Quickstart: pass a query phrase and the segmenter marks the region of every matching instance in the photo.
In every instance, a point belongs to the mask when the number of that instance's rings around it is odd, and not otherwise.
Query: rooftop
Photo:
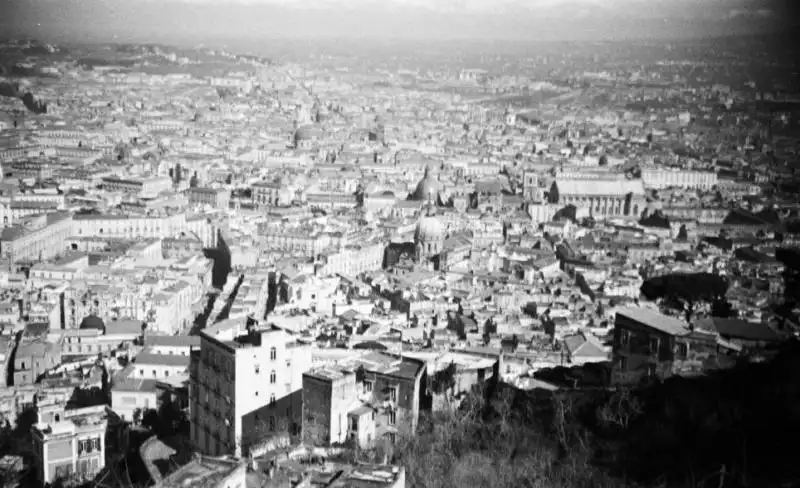
[[[622,316],[646,326],[650,327],[670,335],[686,335],[690,333],[688,325],[682,320],[662,314],[657,311],[645,308],[627,308],[617,311],[617,317]]]
[[[410,380],[414,380],[420,373],[425,366],[425,360],[409,357],[404,357],[382,352],[375,351],[364,354],[343,359],[336,364],[312,369],[304,374],[320,379],[333,381],[342,378],[347,374],[353,372],[362,367],[369,372]]]
[[[240,468],[244,469],[244,465],[237,462],[201,456],[183,466],[165,478],[162,482],[157,485],[160,488],[185,488],[203,486],[214,486],[225,478],[232,474],[234,470]]]

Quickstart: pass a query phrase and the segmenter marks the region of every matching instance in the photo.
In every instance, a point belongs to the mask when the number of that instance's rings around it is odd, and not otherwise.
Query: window
[[[286,367],[287,369],[291,368],[292,363],[291,360],[286,360]]]
[[[388,435],[390,443],[393,444],[397,443],[396,442],[396,434],[394,433],[389,433]]]
[[[620,345],[621,345],[625,346],[629,344],[630,340],[630,335],[629,331],[625,330],[620,330],[619,339]]]
[[[651,338],[650,341],[650,353],[653,354],[658,354],[660,349],[660,339],[658,338]]]
[[[274,360],[273,361],[277,359],[277,349],[274,347],[273,346],[270,350],[270,360]]]
[[[144,371],[145,370],[141,369],[139,371],[140,376],[144,377],[142,376],[144,376]]]
[[[154,378],[157,377],[157,371],[155,369],[152,371],[152,375]]]
[[[255,365],[255,373],[257,376],[260,372],[260,367],[259,365]]]
[[[269,429],[272,431],[276,430],[275,429],[275,418],[274,416],[270,416],[269,419]]]
[[[388,421],[389,425],[395,425],[396,423],[396,411],[394,410],[390,410],[388,413]]]
[[[679,359],[686,359],[688,356],[688,344],[684,343],[678,343],[676,349],[676,358]]]
[[[654,364],[649,364],[647,367],[647,376],[651,378],[655,377],[656,373],[656,365]]]
[[[270,397],[270,406],[273,407],[274,407],[276,402],[276,398],[274,394],[273,393]]]
[[[369,380],[365,380],[364,383],[364,391],[368,393],[371,393],[373,390],[373,381]]]
[[[619,360],[619,369],[622,371],[627,371],[628,363],[627,357],[620,357]]]
[[[65,464],[63,465],[57,466],[55,470],[55,474],[56,478],[65,478],[70,476],[72,472],[72,464]]]
[[[271,384],[275,384],[277,380],[276,373],[275,369],[270,372],[270,382]]]
[[[397,400],[398,387],[394,386],[396,387],[391,387],[389,390],[389,398],[391,402],[396,402]]]

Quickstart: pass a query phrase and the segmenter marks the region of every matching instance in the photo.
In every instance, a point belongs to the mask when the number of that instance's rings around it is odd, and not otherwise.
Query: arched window
[[[271,384],[275,384],[276,382],[276,371],[274,370],[272,370],[270,374],[270,382]]]

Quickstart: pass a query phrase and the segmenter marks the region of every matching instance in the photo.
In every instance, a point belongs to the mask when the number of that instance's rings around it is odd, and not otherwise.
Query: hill
[[[734,368],[698,379],[675,379],[630,390],[600,390],[522,391],[501,383],[475,393],[461,410],[436,414],[421,425],[419,436],[404,442],[395,455],[406,467],[412,487],[582,487],[742,487],[787,487],[800,485],[800,465],[794,461],[793,448],[800,433],[800,348],[794,340],[772,360],[759,364],[743,363]]]

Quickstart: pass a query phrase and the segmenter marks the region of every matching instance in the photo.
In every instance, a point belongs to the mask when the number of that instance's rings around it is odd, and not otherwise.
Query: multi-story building
[[[327,247],[331,245],[332,239],[329,233],[321,232],[316,229],[286,229],[276,234],[271,232],[263,236],[262,246],[265,250],[277,252],[282,252],[298,254],[311,257],[319,256]]]
[[[553,183],[550,189],[549,196],[550,203],[558,204],[562,206],[573,205],[577,208],[588,210],[594,217],[622,217],[639,218],[644,210],[646,202],[644,189],[641,180],[619,180],[589,181],[557,178]]]
[[[225,209],[229,208],[231,196],[230,190],[218,188],[190,188],[186,193],[190,205],[195,206],[200,206],[207,205],[219,209]]]
[[[645,186],[650,189],[660,189],[672,187],[709,190],[718,183],[717,174],[713,172],[708,172],[649,168],[642,170],[642,180]]]
[[[13,336],[0,336],[0,389],[6,388],[10,363],[15,344]]]
[[[422,398],[426,395],[423,379],[426,369],[425,362],[417,359],[376,352],[346,360],[334,365],[316,368],[303,375],[303,441],[315,445],[329,445],[350,441],[362,447],[373,446],[377,443],[386,442],[392,446],[400,433],[412,433],[416,430]]]
[[[77,236],[96,236],[129,239],[145,239],[173,237],[189,232],[186,214],[179,213],[166,216],[143,217],[123,215],[91,215],[87,214],[74,216],[74,227],[72,231]]]
[[[298,432],[302,423],[302,374],[311,367],[311,347],[278,327],[257,328],[255,320],[244,318],[224,321],[200,331],[201,345],[199,353],[192,353],[190,371],[190,399],[191,441],[197,450],[208,455],[231,454],[238,457],[246,454],[264,440],[274,435]]]
[[[383,262],[386,245],[380,241],[379,243],[351,244],[345,246],[335,251],[325,252],[321,254],[322,268],[319,272],[322,275],[334,275],[338,274],[348,276],[356,276],[363,272],[380,270],[383,266]]]
[[[284,205],[290,203],[281,197],[281,188],[278,183],[268,182],[260,182],[252,185],[251,190],[252,201],[255,206],[275,206]]]
[[[13,377],[15,386],[29,385],[35,383],[39,377],[49,370],[56,367],[61,363],[62,347],[62,340],[50,342],[46,336],[24,336],[18,345],[14,360],[14,372]]]
[[[108,191],[119,191],[139,195],[157,195],[172,188],[172,180],[168,177],[161,176],[146,179],[130,178],[106,177],[102,179],[103,188]]]
[[[619,384],[634,383],[651,378],[665,378],[676,375],[684,376],[699,375],[709,370],[728,366],[726,356],[737,354],[738,348],[721,339],[717,333],[693,327],[681,320],[646,308],[628,308],[616,312],[614,335],[613,354],[612,382]]]
[[[82,480],[90,480],[105,467],[106,457],[107,409],[105,405],[66,410],[63,403],[37,406],[37,422],[32,428],[34,463],[39,480],[43,485],[53,483],[60,479],[64,480],[75,476]]]
[[[43,261],[54,257],[66,251],[66,242],[72,233],[72,217],[65,213],[52,213],[48,214],[33,216],[13,226],[4,228],[0,236],[0,258],[7,262],[32,261]]]

